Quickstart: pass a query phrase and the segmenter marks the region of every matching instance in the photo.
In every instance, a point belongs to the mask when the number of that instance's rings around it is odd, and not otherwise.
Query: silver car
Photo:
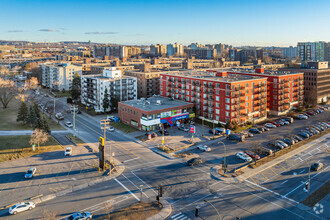
[[[24,179],[29,179],[33,177],[36,172],[37,168],[36,170],[36,167],[32,167],[34,168],[30,168],[26,173],[24,177],[26,178]]]
[[[13,206],[9,208],[9,214],[15,215],[16,214],[20,212],[21,212],[35,208],[35,204],[32,202],[23,202],[16,204]]]

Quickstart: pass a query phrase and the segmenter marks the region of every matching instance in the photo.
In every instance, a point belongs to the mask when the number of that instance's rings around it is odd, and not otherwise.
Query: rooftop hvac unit
[[[156,103],[156,105],[161,105],[161,100],[157,100]]]

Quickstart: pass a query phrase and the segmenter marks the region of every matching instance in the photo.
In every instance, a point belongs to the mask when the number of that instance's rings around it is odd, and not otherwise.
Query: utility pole
[[[164,136],[164,125],[162,122],[162,145],[164,146],[165,139]]]
[[[310,178],[310,173],[311,167],[309,163],[309,168],[308,181],[308,190],[307,188],[308,192],[308,197],[309,199],[310,191],[310,185],[311,187],[310,182],[311,179]]]
[[[226,159],[226,145],[221,141],[217,142],[220,143],[224,145],[224,154],[223,167],[225,174],[227,170]]]
[[[101,129],[103,129],[104,133],[104,145],[106,145],[106,132],[108,128],[109,130],[109,125],[110,123],[108,119],[103,119],[103,121],[102,119],[100,123],[101,125]],[[109,153],[110,155],[109,160],[110,166],[109,171],[111,175],[111,145],[109,145]]]
[[[202,119],[202,136],[204,136],[204,116]]]
[[[55,106],[56,106],[55,103],[56,105],[55,98],[54,96],[54,106],[53,113],[54,111],[54,116],[56,115]]]
[[[212,129],[213,133],[213,141],[214,139],[215,134],[214,125],[214,118],[212,122],[213,122],[213,131]]]
[[[78,109],[76,105],[73,105],[73,127],[74,133],[73,135],[75,138],[76,134],[75,122],[76,112],[77,108]]]

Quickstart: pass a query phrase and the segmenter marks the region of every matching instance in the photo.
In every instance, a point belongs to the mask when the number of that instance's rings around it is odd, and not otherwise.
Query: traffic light
[[[195,208],[195,217],[198,217],[199,215],[199,209],[197,208]]]
[[[163,186],[160,186],[159,189],[159,195],[161,198],[164,192],[163,189]]]
[[[309,186],[308,182],[306,182],[305,189],[308,190]]]

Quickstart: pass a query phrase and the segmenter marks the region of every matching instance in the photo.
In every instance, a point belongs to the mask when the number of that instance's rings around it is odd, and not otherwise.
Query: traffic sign
[[[190,125],[190,133],[195,133],[195,126],[194,125]]]

